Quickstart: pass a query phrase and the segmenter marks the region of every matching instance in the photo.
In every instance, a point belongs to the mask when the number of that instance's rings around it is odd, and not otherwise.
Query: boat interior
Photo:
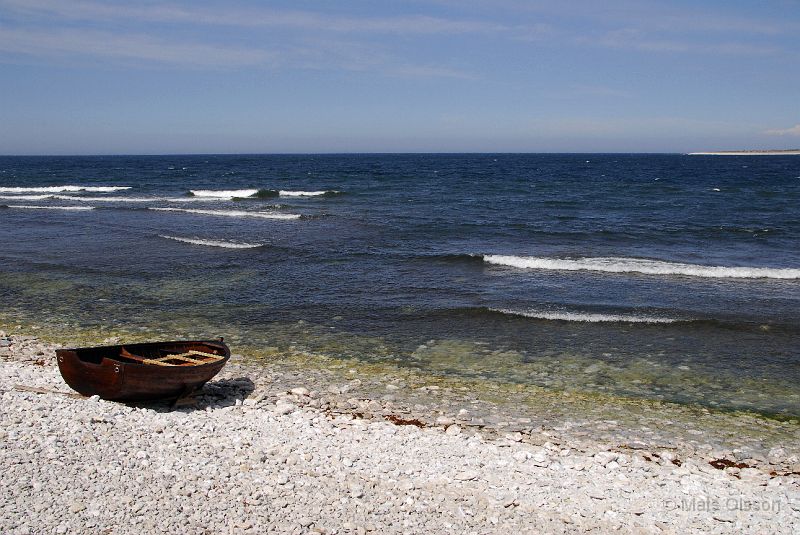
[[[164,345],[150,344],[133,344],[126,346],[87,348],[76,351],[79,359],[84,362],[99,364],[105,358],[127,363],[132,363],[161,366],[196,366],[219,361],[226,358],[224,349],[209,344],[199,343],[189,343],[185,344]]]

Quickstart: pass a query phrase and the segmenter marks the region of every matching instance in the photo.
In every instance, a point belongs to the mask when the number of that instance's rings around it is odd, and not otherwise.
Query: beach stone
[[[726,523],[732,523],[736,522],[736,516],[734,512],[722,509],[723,510],[716,511],[712,514],[713,519],[719,522]]]
[[[461,427],[458,426],[453,424],[448,426],[445,432],[448,436],[455,436],[460,435],[462,431]]]
[[[275,412],[281,415],[286,415],[292,412],[296,409],[296,406],[290,403],[280,401],[275,404]]]
[[[451,418],[446,416],[440,416],[436,418],[435,423],[437,425],[446,427],[451,425],[454,424],[454,419]]]
[[[362,498],[364,495],[364,488],[361,484],[355,483],[349,483],[348,488],[351,495],[355,498]]]
[[[473,480],[478,479],[479,473],[476,471],[469,470],[471,471],[465,471],[455,474],[454,479],[461,481],[469,481]]]
[[[86,509],[86,505],[82,502],[78,501],[73,501],[72,503],[71,501],[69,508],[70,512],[74,514],[82,511]]]
[[[518,451],[512,454],[512,455],[515,460],[519,462],[524,462],[528,460],[531,456],[530,452],[524,451]]]
[[[531,456],[532,461],[538,465],[543,466],[549,464],[550,460],[548,455],[545,451],[541,450],[540,451],[534,452]]]

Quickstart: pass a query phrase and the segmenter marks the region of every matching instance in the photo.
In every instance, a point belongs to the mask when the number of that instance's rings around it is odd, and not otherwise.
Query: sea
[[[720,411],[747,411],[780,419],[800,417],[800,156],[702,156],[675,154],[332,154],[328,155],[196,155],[61,157],[0,157],[0,319],[4,325],[34,325],[56,332],[93,331],[152,338],[225,336],[232,346],[306,352],[353,363],[389,363],[427,374],[682,404]]]

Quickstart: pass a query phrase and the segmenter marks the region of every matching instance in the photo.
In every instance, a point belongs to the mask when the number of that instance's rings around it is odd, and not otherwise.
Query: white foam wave
[[[91,197],[79,196],[57,195],[46,196],[47,197],[55,199],[88,202],[127,202],[134,203],[157,202],[170,202],[174,203],[185,202],[211,202],[221,200],[217,198],[175,197]]]
[[[186,238],[164,235],[159,235],[160,237],[190,244],[224,248],[237,249],[245,249],[261,247],[264,244],[253,244],[242,242],[233,242],[214,240],[207,240],[196,238]]]
[[[290,220],[299,219],[301,216],[297,214],[283,214],[271,212],[238,211],[236,210],[210,210],[192,209],[170,208],[162,208],[150,207],[149,210],[191,213],[195,214],[215,216],[238,217],[248,217],[268,219]]]
[[[27,209],[59,210],[78,211],[92,210],[95,207],[77,206],[49,206],[27,205],[8,205],[8,208]]]
[[[758,278],[777,279],[800,279],[800,269],[788,268],[740,267],[710,266],[669,262],[632,258],[604,257],[569,259],[562,259],[542,257],[524,257],[500,255],[484,255],[484,261],[491,264],[527,269],[573,271],[593,271],[613,273],[637,273],[657,275],[679,275],[710,278],[741,278],[754,279]]]
[[[197,197],[207,197],[214,198],[231,199],[235,197],[240,198],[250,197],[258,193],[258,189],[244,189],[240,190],[190,190],[193,195]]]
[[[193,196],[198,197],[221,199],[246,198],[256,196],[260,190],[256,189],[242,189],[240,190],[190,190]],[[279,190],[278,195],[286,197],[308,197],[319,196],[338,193],[338,191],[332,190],[305,191],[301,190]]]
[[[338,193],[335,191],[326,190],[324,191],[300,191],[284,190],[280,190],[279,193],[280,196],[291,197],[317,196],[333,193]]]
[[[61,186],[33,187],[0,187],[0,192],[9,193],[49,193],[72,192],[86,191],[87,192],[113,192],[130,189],[132,188],[128,186],[88,186],[65,185]]]
[[[0,196],[0,199],[7,200],[14,200],[37,201],[54,198],[52,195],[13,195],[9,196],[7,195],[5,196]]]
[[[493,311],[510,315],[520,316],[537,319],[574,322],[597,323],[607,322],[622,323],[670,324],[680,321],[676,319],[651,316],[606,314],[592,313],[566,312],[534,311],[517,311],[505,309],[489,309]]]

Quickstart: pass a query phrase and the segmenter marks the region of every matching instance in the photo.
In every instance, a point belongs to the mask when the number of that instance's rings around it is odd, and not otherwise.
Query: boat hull
[[[85,396],[97,395],[103,399],[115,401],[140,401],[173,400],[198,390],[221,370],[230,357],[230,349],[220,340],[216,341],[177,341],[81,348],[69,348],[56,350],[56,356],[60,372],[66,383],[74,390]],[[191,350],[214,354],[221,358],[212,362],[186,366],[164,366],[135,362],[125,358],[124,354],[156,355],[161,351],[182,353]]]

